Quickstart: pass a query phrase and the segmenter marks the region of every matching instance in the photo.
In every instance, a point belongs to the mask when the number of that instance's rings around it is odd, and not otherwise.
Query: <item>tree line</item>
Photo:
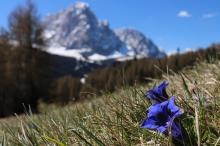
[[[108,92],[108,91],[112,92],[118,89],[123,86],[132,86],[137,83],[141,84],[142,83],[146,83],[150,81],[149,78],[160,78],[163,73],[167,73],[167,70],[170,74],[178,72],[185,67],[193,66],[196,62],[201,61],[206,61],[210,63],[220,59],[220,45],[215,44],[205,49],[199,49],[194,52],[192,51],[181,54],[177,54],[165,57],[166,58],[159,59],[147,58],[130,60],[130,61],[123,62],[101,69],[95,71],[90,73],[86,79],[86,83],[82,90],[89,91],[97,94],[101,94],[103,92]]]
[[[21,113],[30,108],[34,112],[38,112],[38,101],[41,99],[47,102],[55,102],[63,104],[66,104],[70,101],[75,102],[96,94],[101,94],[104,92],[112,92],[124,86],[131,86],[137,83],[144,83],[149,82],[148,78],[159,78],[162,76],[162,72],[167,72],[167,69],[174,72],[178,72],[184,67],[193,65],[200,60],[204,60],[211,62],[220,59],[220,45],[213,45],[206,49],[200,49],[195,52],[189,52],[170,56],[160,59],[147,58],[130,60],[125,62],[118,62],[104,68],[99,69],[89,73],[85,79],[85,83],[82,84],[80,80],[69,75],[58,78],[54,78],[53,67],[53,61],[50,56],[45,50],[47,43],[43,37],[44,26],[42,24],[36,7],[31,0],[27,0],[25,4],[17,7],[13,10],[9,17],[8,23],[9,25],[7,30],[3,28],[0,29],[0,105],[0,117],[12,115],[15,113]]]
[[[37,104],[39,97],[43,97],[48,95],[48,89],[50,85],[51,77],[50,56],[42,50],[45,48],[45,42],[43,38],[43,27],[40,21],[40,18],[37,12],[36,6],[29,0],[27,0],[26,3],[15,8],[11,13],[8,20],[8,30],[1,28],[0,31],[0,105],[0,117],[11,115],[15,113],[22,113],[26,107],[27,110],[30,106],[32,111],[33,112],[37,112]]]
[[[88,97],[96,95],[100,95],[107,92],[113,92],[125,86],[132,86],[136,84],[141,84],[146,83],[152,81],[148,78],[161,78],[163,73],[167,73],[171,74],[176,73],[180,71],[186,67],[192,67],[196,63],[200,61],[207,61],[208,63],[212,63],[216,61],[216,60],[220,60],[220,45],[215,44],[205,49],[199,49],[194,52],[192,51],[180,54],[176,54],[159,59],[147,58],[139,59],[135,59],[123,62],[119,62],[114,64],[94,71],[88,74],[85,79],[85,83],[82,84],[79,79],[69,76],[65,76],[60,78],[56,80],[53,84],[52,90],[53,96],[51,96],[53,101],[57,101],[65,104],[71,101],[78,101]]]

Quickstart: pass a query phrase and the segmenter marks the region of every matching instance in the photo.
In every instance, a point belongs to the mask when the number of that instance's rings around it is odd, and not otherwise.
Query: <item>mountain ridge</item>
[[[109,23],[106,21],[102,21],[98,20],[96,16],[92,11],[87,3],[81,2],[76,2],[75,4],[64,10],[56,14],[52,14],[48,16],[44,19],[44,23],[46,28],[44,35],[46,39],[49,43],[48,52],[52,54],[57,55],[63,56],[72,57],[79,60],[90,61],[90,62],[121,58],[144,57],[161,58],[165,56],[165,53],[160,51],[156,45],[148,38],[142,33],[134,29],[126,28],[121,29],[113,30],[109,27]]]

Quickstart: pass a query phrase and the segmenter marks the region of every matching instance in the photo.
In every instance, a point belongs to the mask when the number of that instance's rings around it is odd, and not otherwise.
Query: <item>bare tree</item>
[[[9,28],[11,33],[12,39],[18,41],[19,45],[23,47],[26,47],[30,49],[39,45],[43,45],[44,43],[43,37],[42,36],[43,32],[43,28],[40,22],[40,18],[38,14],[37,13],[37,9],[33,2],[31,0],[27,0],[25,4],[25,5],[18,6],[10,15],[9,18]]]
[[[12,105],[16,105],[14,112],[23,112],[23,104],[26,106],[31,106],[33,111],[37,111],[37,101],[39,97],[45,96],[50,84],[50,57],[46,52],[42,51],[44,47],[43,28],[41,24],[39,15],[38,15],[36,6],[31,0],[27,0],[25,4],[17,7],[12,12],[9,17],[9,28],[10,38],[15,44],[13,50],[10,55],[8,71],[7,73],[9,78],[8,79],[12,90],[10,97],[14,99],[10,102],[16,102],[16,104],[13,103]]]

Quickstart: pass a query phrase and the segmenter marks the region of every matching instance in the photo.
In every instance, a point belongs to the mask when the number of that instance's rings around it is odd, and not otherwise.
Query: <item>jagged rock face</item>
[[[107,21],[99,21],[86,3],[78,2],[67,9],[55,14],[48,16],[44,19],[44,23],[46,27],[45,35],[44,35],[49,44],[48,52],[54,54],[58,55],[71,57],[75,58],[79,58],[83,60],[92,60],[90,59],[101,60],[116,59],[118,58],[140,56],[145,57],[162,57],[166,55],[159,51],[158,47],[149,39],[145,37],[142,33],[136,30],[132,29],[119,29],[115,31],[111,30]]]
[[[133,29],[126,28],[124,29],[117,29],[115,32],[116,34],[119,38],[125,45],[128,49],[129,50],[134,52],[134,55],[139,56],[151,57],[155,58],[159,57],[164,57],[165,55],[165,53],[161,52],[155,44],[149,39],[145,37],[142,33],[138,31]]]
[[[101,54],[108,54],[116,49],[121,47],[121,42],[115,34],[109,27],[107,22],[99,22],[93,12],[89,9],[88,5],[84,3],[79,2],[67,9],[57,14],[48,16],[45,20],[45,23],[47,27],[46,30],[45,35],[50,44],[54,46],[61,46],[67,49],[76,49],[87,48],[92,50],[85,52],[89,55],[95,52]]]

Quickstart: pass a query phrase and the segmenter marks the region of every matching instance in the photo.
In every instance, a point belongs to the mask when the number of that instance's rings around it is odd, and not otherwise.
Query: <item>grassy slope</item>
[[[148,130],[139,128],[140,123],[144,119],[146,109],[151,104],[143,96],[144,92],[160,82],[162,80],[153,80],[153,82],[147,85],[132,87],[127,87],[113,94],[106,94],[100,98],[96,98],[90,101],[86,101],[72,105],[67,106],[61,109],[57,109],[54,107],[48,111],[43,111],[44,114],[32,116],[24,116],[16,118],[11,118],[4,120],[0,120],[0,133],[2,144],[15,145],[54,145],[54,144],[62,146],[69,145],[146,145],[151,141],[158,143],[161,145],[169,145],[170,143],[168,138],[164,136]],[[169,75],[164,73],[163,79],[168,80],[170,83],[168,90],[169,95],[176,95],[178,98],[177,102],[183,109],[185,113],[189,113],[188,117],[184,117],[183,121],[191,137],[195,137],[202,145],[220,145],[219,137],[220,129],[220,65],[220,61],[214,64],[200,63],[192,69],[186,69],[182,72],[185,80],[185,84],[180,74]],[[195,109],[198,110],[198,123],[195,119]],[[200,97],[198,102],[198,97]]]

